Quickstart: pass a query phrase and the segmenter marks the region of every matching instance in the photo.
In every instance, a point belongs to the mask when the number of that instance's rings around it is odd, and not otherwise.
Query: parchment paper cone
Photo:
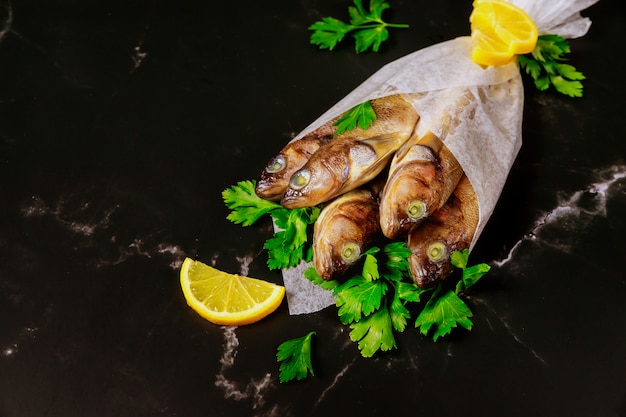
[[[473,185],[479,201],[479,223],[471,247],[475,244],[493,211],[522,142],[521,130],[523,115],[523,87],[517,61],[502,66],[482,68],[471,60],[471,37],[465,36],[424,48],[385,65],[296,136],[295,140],[360,103],[380,97],[396,94],[411,95],[413,104],[420,115],[418,134],[430,130],[441,139],[456,157]],[[566,38],[580,37],[586,33],[591,23],[589,19],[581,17],[580,12],[598,0],[517,0],[512,2],[526,11],[537,25],[540,34],[557,34]],[[310,264],[304,264],[283,271],[290,314],[302,314],[318,311],[336,302],[331,294],[310,283],[302,274]]]

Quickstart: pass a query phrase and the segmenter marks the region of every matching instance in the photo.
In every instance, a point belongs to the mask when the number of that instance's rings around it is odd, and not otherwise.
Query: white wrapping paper
[[[485,68],[471,61],[471,38],[466,36],[437,44],[417,51],[384,66],[296,136],[295,140],[362,102],[380,97],[396,94],[409,94],[420,117],[417,127],[425,133],[429,129],[440,138],[456,157],[475,189],[479,204],[479,223],[471,247],[473,247],[493,211],[517,154],[522,144],[523,90],[520,72],[516,60],[503,66]],[[511,2],[525,10],[537,25],[540,34],[557,34],[566,38],[582,37],[592,23],[579,12],[598,0],[511,0]],[[283,271],[290,314],[300,314],[318,311],[334,303],[334,298],[327,292],[309,282],[302,274],[306,265]]]

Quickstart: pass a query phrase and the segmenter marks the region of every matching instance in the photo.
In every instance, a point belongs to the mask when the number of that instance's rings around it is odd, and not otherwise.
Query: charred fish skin
[[[378,117],[366,130],[358,128],[343,133],[321,147],[302,168],[293,174],[281,202],[285,208],[298,208],[316,205],[330,200],[362,185],[374,178],[384,169],[395,152],[411,135],[420,117],[412,105],[399,95],[371,100],[372,105]]]
[[[336,127],[331,124],[335,121],[333,120],[322,126],[299,139],[290,142],[274,157],[269,161],[258,179],[255,191],[258,197],[268,200],[280,201],[289,185],[289,180],[295,171],[301,168],[322,145],[333,140]]]
[[[406,236],[426,218],[445,204],[457,185],[463,173],[462,168],[450,150],[437,138],[433,136],[419,138],[413,137],[397,152],[392,161],[387,182],[382,192],[380,213],[381,229],[384,235],[391,239],[396,239]]]
[[[378,209],[378,196],[375,191],[365,186],[346,193],[326,205],[323,209],[314,225],[313,244],[313,262],[315,269],[321,278],[325,280],[330,280],[341,274],[359,259],[360,255],[372,241],[379,232]]]
[[[423,289],[427,288],[444,279],[454,270],[450,260],[450,254],[455,251],[469,248],[475,233],[479,217],[479,207],[475,192],[468,178],[464,174],[449,201],[409,234],[407,245],[411,252],[409,259],[410,272],[417,286]]]

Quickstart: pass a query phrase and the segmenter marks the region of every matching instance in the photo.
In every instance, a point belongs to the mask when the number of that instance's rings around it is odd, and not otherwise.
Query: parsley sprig
[[[336,136],[342,133],[356,128],[357,126],[364,130],[366,129],[376,120],[377,116],[372,106],[370,101],[365,101],[355,106],[347,111],[332,124],[337,127],[334,136]]]
[[[535,49],[529,54],[518,56],[518,60],[521,67],[533,78],[535,86],[541,91],[548,89],[552,85],[560,93],[573,97],[582,97],[583,87],[580,81],[585,79],[585,76],[580,72],[576,70],[574,66],[564,63],[565,60],[564,55],[570,53],[570,48],[567,40],[557,35],[549,34],[539,36]]]
[[[312,336],[316,334],[313,330],[304,336],[297,338],[288,340],[279,345],[276,356],[277,361],[281,363],[279,369],[279,379],[281,383],[296,379],[300,380],[314,374],[311,357]]]
[[[240,224],[244,226],[250,226],[265,215],[270,215],[279,229],[273,236],[265,242],[264,247],[268,252],[268,259],[267,264],[270,269],[281,269],[296,266],[302,261],[310,261],[312,257],[312,252],[309,240],[310,227],[320,214],[320,207],[310,207],[290,210],[283,207],[278,203],[260,198],[255,193],[255,181],[248,180],[239,182],[235,185],[223,191],[222,196],[227,207],[232,210],[226,218],[236,224]]]
[[[456,251],[451,254],[451,263],[456,267],[462,269],[462,277],[458,282],[454,290],[449,290],[442,294],[443,290],[443,285],[438,285],[416,320],[415,325],[423,335],[427,335],[431,329],[434,329],[433,340],[436,341],[437,339],[450,333],[452,329],[458,325],[468,330],[472,330],[473,324],[470,319],[473,315],[470,309],[458,295],[474,284],[485,274],[491,269],[487,264],[480,264],[469,267],[467,265],[469,251],[466,249],[462,251]]]
[[[389,35],[388,28],[407,28],[408,24],[394,24],[385,22],[382,18],[383,11],[391,7],[385,0],[370,0],[369,7],[369,11],[365,9],[361,0],[353,0],[355,6],[349,6],[349,10],[350,19],[349,24],[333,17],[325,17],[320,21],[313,23],[308,29],[313,31],[310,37],[311,44],[317,45],[322,49],[327,49],[331,50],[349,34],[355,39],[355,47],[356,53],[364,52],[370,48],[375,52],[378,52],[381,43],[387,40]]]

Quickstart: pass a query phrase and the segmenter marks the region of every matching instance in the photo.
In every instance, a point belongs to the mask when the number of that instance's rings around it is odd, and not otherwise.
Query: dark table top
[[[272,234],[269,220],[247,229],[229,222],[220,192],[240,180],[257,178],[266,163],[287,141],[383,65],[416,50],[469,33],[470,2],[392,0],[387,20],[410,23],[410,29],[395,30],[378,53],[355,54],[350,42],[329,53],[309,45],[307,26],[324,16],[346,17],[348,1],[280,1],[270,2],[56,1],[0,0],[0,310],[0,416],[300,416],[345,415],[387,416],[407,412],[425,416],[626,416],[626,275],[624,268],[626,221],[626,130],[624,123],[625,19],[616,0],[602,0],[582,13],[594,22],[585,38],[571,40],[570,62],[586,74],[584,98],[574,99],[550,91],[538,92],[525,78],[524,142],[495,211],[471,255],[474,262],[488,262],[493,268],[466,296],[474,312],[472,332],[461,329],[436,343],[411,328],[398,336],[397,350],[368,359],[361,357],[333,306],[309,315],[290,316],[286,303],[260,323],[233,329],[210,324],[186,306],[177,274],[186,255],[235,273],[245,260],[250,275],[280,283],[281,273],[267,269],[263,242]],[[316,375],[303,381],[279,384],[275,351],[279,343],[312,330],[317,331],[313,357]]]

